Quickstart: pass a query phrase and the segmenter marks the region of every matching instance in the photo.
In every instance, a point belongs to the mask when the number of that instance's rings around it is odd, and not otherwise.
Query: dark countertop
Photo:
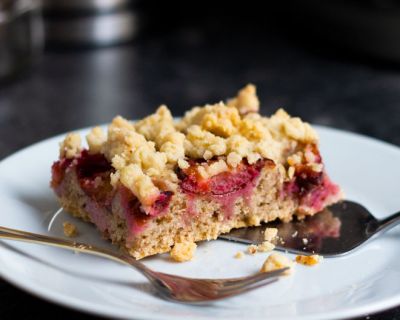
[[[292,115],[298,115],[310,122],[357,132],[400,145],[400,71],[381,66],[373,65],[319,54],[287,41],[276,35],[237,33],[234,38],[225,35],[224,30],[211,33],[188,27],[185,31],[171,31],[139,39],[132,45],[105,49],[74,52],[48,52],[33,70],[11,83],[0,87],[0,158],[4,158],[17,150],[47,137],[77,128],[108,122],[114,115],[119,114],[129,118],[139,118],[151,112],[161,103],[166,103],[178,116],[189,106],[219,100],[233,95],[240,87],[249,82],[256,84],[263,107],[261,112],[268,114],[283,105]],[[48,303],[0,281],[0,317],[4,319],[21,317],[28,318],[51,316],[58,319],[92,319],[92,317]],[[377,315],[371,315],[368,319],[400,319],[400,307]]]

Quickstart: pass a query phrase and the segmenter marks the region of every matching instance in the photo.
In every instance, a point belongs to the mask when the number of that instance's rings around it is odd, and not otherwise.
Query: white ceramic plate
[[[276,319],[320,319],[345,318],[362,315],[400,305],[400,228],[395,229],[348,256],[326,259],[315,267],[296,266],[295,274],[264,288],[208,306],[196,307],[167,302],[154,296],[145,278],[134,270],[114,262],[99,258],[48,247],[0,240],[0,273],[5,279],[19,287],[51,301],[87,312],[118,318],[161,319]],[[55,137],[27,148],[0,162],[0,225],[53,235],[62,236],[62,222],[66,220],[75,222],[82,234],[77,240],[103,246],[112,247],[106,241],[102,240],[93,226],[74,219],[62,212],[49,226],[51,218],[58,207],[55,197],[49,188],[50,166],[58,155],[58,143],[62,137]],[[400,149],[382,142],[357,135],[317,126],[320,135],[322,152],[332,179],[342,186],[348,198],[361,202],[379,218],[400,209],[399,193],[400,185]],[[193,261],[181,264],[171,262],[166,255],[147,259],[145,263],[156,270],[196,277],[227,277],[248,275],[257,271],[268,254],[259,254],[239,260],[232,258],[238,250],[244,250],[247,246],[223,241],[213,241],[201,244]]]

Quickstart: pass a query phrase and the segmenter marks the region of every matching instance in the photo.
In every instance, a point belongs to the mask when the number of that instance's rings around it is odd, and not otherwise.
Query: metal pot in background
[[[42,52],[43,44],[43,28],[40,10],[39,2],[35,0],[0,0],[0,80],[8,79],[31,66],[38,58]]]
[[[135,37],[139,29],[139,16],[134,6],[134,1],[126,0],[43,0],[43,6],[45,21],[46,44],[53,46],[69,47],[84,46],[106,46],[128,42]]]

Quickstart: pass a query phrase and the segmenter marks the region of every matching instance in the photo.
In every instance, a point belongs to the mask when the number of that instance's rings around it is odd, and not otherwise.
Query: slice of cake
[[[109,126],[106,134],[97,126],[86,137],[88,148],[82,147],[80,135],[70,133],[60,145],[60,159],[53,164],[51,185],[64,208],[75,216],[94,223],[104,236],[128,251],[133,256],[138,259],[151,255],[170,251],[175,244],[215,239],[222,233],[228,232],[233,228],[258,225],[263,222],[279,219],[289,222],[295,214],[300,218],[317,213],[327,206],[341,199],[342,194],[338,186],[331,182],[326,172],[319,152],[317,135],[310,125],[290,116],[281,109],[270,117],[263,117],[258,113],[259,103],[254,86],[248,85],[232,100],[202,107],[194,107],[180,120],[174,120],[166,106],[161,106],[154,114],[134,123],[117,116]]]

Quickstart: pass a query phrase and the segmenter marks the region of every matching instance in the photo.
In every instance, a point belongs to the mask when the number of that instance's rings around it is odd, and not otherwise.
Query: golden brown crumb
[[[250,112],[258,112],[260,103],[256,94],[256,88],[253,84],[248,84],[246,87],[239,91],[237,97],[232,99],[228,101],[227,105],[232,106],[238,109],[241,115],[242,114],[246,114]]]
[[[196,243],[192,242],[179,242],[174,244],[174,246],[170,253],[171,258],[175,261],[180,262],[184,262],[192,260],[193,257],[197,247]]]
[[[179,159],[178,161],[178,165],[180,169],[186,169],[190,167],[189,163],[184,159]]]
[[[260,272],[268,272],[272,271],[286,267],[290,268],[287,270],[282,274],[286,275],[290,275],[293,271],[293,267],[294,263],[286,257],[278,253],[271,253],[264,263],[261,269],[260,268]]]
[[[227,162],[229,166],[233,167],[237,167],[237,165],[241,162],[242,158],[243,157],[239,154],[235,152],[230,152],[227,157]]]
[[[87,142],[89,147],[89,151],[94,154],[100,152],[103,145],[106,142],[107,138],[103,131],[100,127],[94,127],[86,137]]]
[[[121,183],[132,191],[139,199],[144,205],[151,205],[153,199],[157,196],[159,192],[157,187],[153,183],[150,177],[144,173],[140,167],[136,164],[131,164],[123,168],[120,172],[120,177]]]
[[[269,241],[269,242],[273,240],[277,237],[278,231],[278,229],[276,228],[269,228],[267,227],[264,232],[264,240]]]
[[[305,265],[312,266],[317,264],[320,263],[323,257],[318,255],[299,255],[297,256],[296,257],[296,262]]]
[[[63,222],[63,227],[64,235],[68,237],[76,237],[78,233],[77,227],[73,224],[69,222]]]
[[[244,253],[242,251],[238,251],[235,255],[234,257],[237,259],[242,259],[244,257]]]
[[[275,246],[274,244],[268,241],[265,241],[263,242],[257,246],[257,250],[260,252],[269,252],[273,250],[274,250]]]
[[[257,245],[250,245],[249,247],[248,245],[247,252],[252,255],[256,254],[258,249]]]
[[[212,163],[206,168],[208,176],[211,177],[216,175],[220,173],[228,170],[228,168],[226,163],[224,160],[220,160]]]
[[[65,138],[60,144],[60,158],[72,158],[78,154],[81,150],[81,139],[79,134],[73,133],[69,133]]]

